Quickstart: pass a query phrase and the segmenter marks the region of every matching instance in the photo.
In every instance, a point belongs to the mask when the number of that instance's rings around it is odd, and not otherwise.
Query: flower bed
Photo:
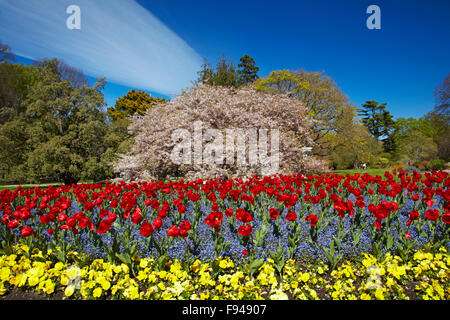
[[[164,299],[169,298],[200,299],[250,299],[269,298],[320,299],[366,299],[448,298],[448,260],[450,209],[450,179],[447,172],[434,172],[425,174],[400,172],[394,176],[386,172],[384,176],[327,174],[256,177],[247,180],[209,180],[104,184],[84,184],[59,187],[7,190],[0,192],[1,276],[0,293],[5,294],[11,288],[33,288],[48,294],[63,290],[66,296],[87,298]],[[67,284],[64,274],[77,269],[78,289]]]
[[[417,251],[409,262],[405,262],[399,257],[387,253],[381,261],[370,255],[364,254],[359,262],[345,262],[332,271],[323,262],[312,265],[301,265],[292,260],[288,260],[279,274],[273,259],[269,259],[260,266],[258,274],[251,277],[248,273],[248,265],[237,266],[229,257],[215,259],[207,263],[196,260],[189,265],[174,261],[167,261],[161,269],[153,258],[138,258],[134,272],[125,264],[112,264],[101,259],[94,260],[91,264],[79,268],[75,253],[70,251],[67,263],[55,262],[51,251],[45,258],[38,249],[30,250],[26,245],[18,245],[13,248],[14,253],[0,257],[0,296],[7,294],[9,289],[32,290],[47,296],[51,296],[61,292],[66,299],[188,299],[211,299],[251,300],[256,299],[368,299],[448,299],[450,291],[449,273],[450,259],[444,247],[434,254],[423,251]]]

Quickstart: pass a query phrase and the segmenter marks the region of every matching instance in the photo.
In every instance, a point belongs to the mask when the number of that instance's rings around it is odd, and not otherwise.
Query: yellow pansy
[[[39,282],[39,278],[35,276],[32,276],[28,278],[28,285],[31,286],[36,286]]]
[[[4,281],[8,281],[11,273],[10,269],[7,267],[3,267],[0,272],[0,280]]]
[[[96,298],[97,298],[101,297],[102,293],[102,289],[98,287],[94,289],[93,292],[93,297]]]
[[[383,294],[383,290],[379,288],[375,290],[375,297],[380,300],[385,300],[385,298]]]
[[[301,280],[306,283],[310,278],[310,277],[309,273],[303,273],[301,276]]]
[[[72,296],[75,290],[75,286],[71,285],[71,286],[66,287],[64,291],[65,296],[69,297]]]
[[[3,282],[1,282],[0,285],[0,295],[4,295],[7,291],[7,290]]]
[[[158,286],[158,288],[162,291],[166,290],[166,287],[163,282],[159,282],[157,286]]]
[[[110,289],[111,285],[111,283],[107,280],[105,280],[101,283],[102,289],[106,291]]]
[[[51,279],[47,279],[45,282],[45,287],[44,292],[49,295],[53,293],[55,288],[55,285]]]
[[[61,262],[59,262],[55,264],[54,268],[58,271],[62,270],[64,268],[64,264]]]

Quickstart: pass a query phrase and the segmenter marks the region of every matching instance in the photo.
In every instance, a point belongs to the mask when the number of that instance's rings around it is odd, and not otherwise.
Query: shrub
[[[446,169],[446,164],[445,160],[441,159],[433,159],[426,165],[426,169],[431,171],[432,170],[442,170]]]
[[[417,167],[421,170],[423,171],[426,170],[427,166],[430,161],[426,160],[422,161],[418,161],[414,162],[414,164],[413,165]]]
[[[386,168],[389,164],[389,159],[384,157],[374,157],[374,159],[370,164],[371,167],[376,168]]]
[[[405,166],[401,164],[397,164],[390,167],[390,172],[395,173],[399,172],[405,169]]]

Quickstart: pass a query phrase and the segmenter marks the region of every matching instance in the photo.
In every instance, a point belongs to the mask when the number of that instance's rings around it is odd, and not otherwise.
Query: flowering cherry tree
[[[189,152],[195,155],[195,145],[200,144],[204,160],[208,142],[207,131],[213,129],[226,136],[227,130],[235,130],[237,136],[250,129],[273,131],[279,132],[277,156],[279,160],[279,166],[269,174],[283,173],[281,174],[306,173],[324,169],[324,162],[312,157],[305,158],[301,148],[312,146],[311,132],[312,120],[307,117],[304,104],[298,100],[290,98],[282,94],[270,94],[257,91],[251,84],[238,89],[201,85],[187,91],[168,102],[158,104],[141,115],[133,116],[128,130],[134,135],[134,143],[130,152],[120,156],[118,162],[114,164],[115,170],[120,173],[120,179],[131,181],[146,179],[159,179],[175,177],[199,178],[210,177],[247,177],[256,174],[268,174],[261,171],[261,163],[254,165],[244,165],[236,161],[232,163],[225,161],[208,162],[195,160],[181,163],[173,163],[172,151],[178,142],[172,138],[174,132],[194,132],[194,124],[201,122],[204,130],[200,141],[194,136],[180,137],[187,140]],[[272,139],[267,138],[268,150],[273,151]],[[249,152],[251,145],[247,145],[245,151]]]

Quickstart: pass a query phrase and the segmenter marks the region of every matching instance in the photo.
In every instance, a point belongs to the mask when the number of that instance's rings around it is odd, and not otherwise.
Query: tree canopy
[[[207,84],[213,86],[235,87],[236,88],[242,85],[250,84],[258,78],[259,67],[256,66],[254,59],[246,54],[240,58],[240,62],[238,65],[238,69],[236,69],[231,58],[226,58],[224,54],[217,60],[215,68],[205,59],[200,71],[198,73],[198,77],[195,84]]]
[[[69,184],[88,179],[96,181],[112,176],[112,168],[104,156],[108,148],[117,149],[117,142],[108,145],[107,133],[110,129],[104,109],[105,104],[102,92],[106,79],[99,79],[93,87],[87,86],[87,78],[78,70],[56,59],[40,61],[34,65],[13,64],[6,62],[0,63],[0,75],[3,80],[0,85],[0,118],[1,122],[0,133],[0,179],[3,183],[46,182],[61,182]]]
[[[126,95],[117,99],[114,107],[109,107],[107,110],[108,114],[113,121],[116,121],[126,119],[130,116],[137,114],[143,115],[145,111],[157,104],[166,102],[165,98],[154,97],[146,92],[139,90],[131,89],[133,90],[128,91]]]
[[[297,99],[303,102],[307,109],[307,114],[313,121],[313,138],[315,142],[322,146],[323,139],[327,134],[336,130],[336,119],[341,113],[343,109],[349,105],[348,97],[343,93],[331,77],[327,76],[322,72],[310,72],[303,70],[298,71],[286,70],[272,71],[269,76],[256,81],[256,89],[260,91],[285,94],[290,97]],[[327,153],[326,148],[322,148],[322,153]]]

